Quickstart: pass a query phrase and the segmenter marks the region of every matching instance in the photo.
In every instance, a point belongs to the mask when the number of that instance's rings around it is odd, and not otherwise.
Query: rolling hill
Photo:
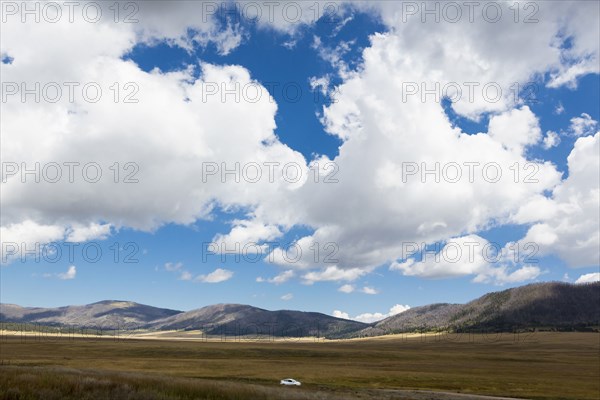
[[[305,312],[286,310],[270,311],[250,306],[237,304],[218,304],[175,315],[154,322],[148,326],[153,329],[164,330],[201,330],[207,334],[220,335],[265,335],[281,337],[300,337],[311,336],[340,337],[364,328],[369,325],[362,323],[338,318],[315,312]]]
[[[181,313],[181,311],[158,308],[127,301],[107,300],[87,305],[78,305],[55,308],[22,307],[14,304],[0,304],[0,322],[31,323],[52,326],[72,325],[82,327],[108,329],[135,329],[147,324],[152,321]]]
[[[135,329],[158,330],[200,330],[209,335],[238,336],[242,335],[255,336],[259,335],[283,337],[299,337],[314,336],[339,337],[366,328],[367,324],[338,318],[315,312],[305,312],[284,310],[270,311],[250,306],[237,304],[218,304],[185,312],[174,310],[157,308],[132,302],[107,300],[87,305],[52,308],[27,308],[12,304],[0,304],[0,323],[25,323],[52,326],[71,326],[91,328],[131,330]]]
[[[562,330],[582,330],[597,329],[600,325],[600,282],[579,285],[555,282],[528,285],[487,294],[466,304],[434,304],[413,308],[375,323],[369,324],[334,317],[320,313],[285,310],[271,311],[242,304],[217,304],[185,312],[148,306],[132,302],[108,300],[82,306],[69,306],[57,308],[27,308],[12,304],[0,304],[0,323],[33,323],[51,326],[74,326],[91,328],[160,331],[171,330],[192,331],[199,330],[209,335],[228,336],[324,337],[333,338],[369,337],[394,333],[436,331],[506,331],[539,329]]]
[[[533,329],[582,330],[600,326],[600,282],[585,284],[574,284],[555,282],[538,283],[487,294],[466,304],[436,304],[413,308],[405,312],[387,318],[371,326],[351,336],[376,336],[385,334],[421,331],[507,331]]]

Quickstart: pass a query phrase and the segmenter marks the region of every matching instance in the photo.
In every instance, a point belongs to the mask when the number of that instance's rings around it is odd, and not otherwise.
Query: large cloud
[[[534,265],[525,265],[514,269],[515,265],[526,264],[533,261],[537,262],[535,255],[536,247],[526,249],[530,252],[522,252],[514,251],[514,244],[510,243],[503,248],[476,235],[470,235],[449,240],[440,248],[425,253],[420,261],[410,258],[401,263],[395,262],[391,264],[390,270],[397,270],[408,276],[416,276],[428,278],[443,278],[467,276],[474,275],[473,282],[502,284],[519,282],[534,279],[540,275],[541,271],[539,267]]]
[[[404,248],[407,243],[432,243],[475,232],[490,226],[514,221],[518,214],[522,224],[548,217],[541,210],[552,211],[554,200],[545,197],[560,181],[560,175],[552,164],[529,157],[529,146],[541,144],[541,134],[537,117],[522,102],[530,99],[527,91],[515,95],[516,83],[522,88],[528,82],[542,82],[544,75],[550,74],[549,86],[573,85],[581,74],[597,71],[598,39],[581,26],[597,26],[598,4],[564,3],[557,8],[539,2],[538,24],[514,23],[507,3],[501,3],[505,17],[498,23],[486,22],[479,13],[472,24],[464,17],[459,23],[435,22],[431,17],[424,24],[419,16],[403,21],[401,2],[381,2],[365,7],[378,10],[391,31],[375,35],[363,55],[363,64],[357,72],[345,76],[335,103],[324,109],[324,122],[328,132],[344,140],[335,161],[339,167],[339,184],[314,188],[307,185],[301,189],[297,208],[306,210],[304,222],[316,228],[315,233],[298,241],[306,248],[333,242],[340,247],[335,265],[312,262],[310,252],[304,259],[290,263],[276,257],[278,264],[305,269],[322,265],[322,270],[304,275],[312,280],[356,279],[359,270],[368,271],[379,265],[405,258]],[[462,86],[463,96],[451,105],[458,114],[477,120],[485,113],[492,113],[487,133],[468,135],[453,127],[434,95],[422,97],[423,89],[436,88],[450,87],[445,94],[456,98],[452,83]],[[476,281],[515,282],[534,278],[541,272],[536,266],[523,266],[511,271],[506,265],[492,269],[487,265],[465,264],[465,274],[474,273]],[[559,254],[573,264],[578,256],[569,254],[567,249],[574,245],[597,249],[598,239],[594,233],[568,228],[570,235]],[[462,166],[462,180],[452,182],[442,177],[438,183],[433,175],[423,175],[423,170],[437,168],[437,162],[443,174],[444,166]],[[469,162],[481,167],[494,163],[504,175],[496,182],[477,169],[472,182],[467,178]],[[572,208],[595,206],[594,191],[591,197],[578,196]],[[481,90],[486,84],[500,88],[503,95],[496,100]],[[467,97],[469,81],[478,83],[473,97]],[[585,185],[595,187],[596,176],[585,176]],[[599,219],[594,212],[587,224],[597,226]],[[532,204],[533,217],[521,207]],[[586,66],[574,74],[573,63]],[[420,170],[404,179],[408,168]],[[433,272],[440,266],[422,265]],[[546,207],[537,210],[533,203]],[[352,274],[340,273],[344,268]]]
[[[209,19],[204,24],[193,16],[200,6],[185,1],[182,8],[159,2],[141,3],[135,24],[112,23],[109,18],[93,24],[77,17],[73,23],[64,18],[59,22],[21,23],[18,15],[3,24],[2,54],[12,58],[12,64],[2,64],[3,82],[31,89],[39,82],[41,88],[50,83],[50,90],[37,101],[31,94],[22,102],[21,93],[6,96],[2,103],[2,151],[3,169],[1,198],[3,206],[2,240],[29,249],[38,244],[61,240],[79,241],[105,237],[111,226],[153,230],[165,223],[186,224],[208,216],[214,204],[249,207],[293,184],[281,179],[281,169],[287,162],[306,169],[306,162],[300,154],[281,144],[274,135],[276,106],[266,89],[254,82],[244,67],[203,64],[194,67],[200,70],[200,78],[196,80],[194,68],[172,73],[144,72],[133,63],[120,58],[139,41],[168,40],[185,45],[187,27],[199,32],[213,32],[215,24]],[[223,185],[220,171],[257,162],[262,168],[263,179],[254,184],[236,183],[233,178]],[[234,96],[206,95],[209,90],[235,87],[256,89],[262,96],[255,101],[239,101]],[[86,101],[81,88],[88,83],[101,88],[103,94],[97,102]],[[268,181],[264,163],[277,163],[274,182]],[[83,177],[83,167],[91,163],[100,168],[103,177],[95,183],[96,167]],[[25,168],[32,169],[38,165],[41,180],[37,183],[35,174],[21,175]],[[202,176],[209,166],[220,170],[214,175]],[[68,82],[75,82],[74,99],[70,98]],[[57,182],[50,182],[55,176],[57,164],[62,177]],[[71,182],[69,163],[73,163],[74,173]],[[57,85],[63,94],[55,101]],[[120,90],[115,102],[115,81]],[[130,93],[133,103],[123,102]],[[53,177],[45,180],[46,172]]]
[[[249,208],[248,220],[235,221],[231,232],[215,237],[226,242],[271,240],[295,225],[311,226],[315,232],[299,240],[305,255],[291,264],[276,249],[271,256],[287,270],[304,269],[300,276],[309,283],[322,280],[355,280],[381,265],[404,259],[406,243],[432,243],[472,234],[483,228],[507,222],[531,223],[544,219],[544,215],[533,218],[520,207],[534,201],[554,209],[553,203],[566,204],[561,213],[570,215],[566,222],[578,222],[585,213],[571,210],[588,207],[591,180],[597,177],[576,172],[575,159],[597,144],[597,136],[580,138],[569,162],[570,177],[561,184],[560,175],[551,163],[529,158],[528,149],[542,140],[537,116],[515,96],[513,87],[549,74],[549,86],[573,84],[582,73],[597,72],[597,3],[541,4],[538,24],[514,23],[509,17],[494,25],[478,17],[474,23],[421,22],[417,17],[402,21],[401,2],[384,2],[364,6],[380,13],[390,32],[373,36],[357,72],[345,71],[336,101],[322,112],[326,131],[343,139],[336,159],[338,183],[324,184],[326,156],[314,162],[322,177],[318,184],[308,178],[306,160],[274,136],[276,104],[265,95],[258,101],[206,95],[207,86],[253,85],[266,94],[244,67],[203,64],[173,73],[146,72],[121,58],[137,43],[164,39],[185,47],[215,41],[223,54],[239,44],[241,32],[235,25],[223,26],[194,17],[201,3],[180,8],[158,3],[140,11],[139,24],[42,23],[33,25],[11,22],[3,25],[2,54],[15,58],[11,65],[2,65],[4,81],[20,82],[97,82],[106,94],[96,103],[64,98],[57,102],[22,103],[17,95],[2,103],[2,161],[34,163],[99,162],[105,174],[100,182],[21,183],[18,174],[2,182],[3,241],[9,241],[29,226],[44,226],[42,238],[33,237],[26,240],[52,240],[69,235],[84,240],[124,226],[151,231],[166,223],[186,224],[209,216],[214,206]],[[203,167],[231,167],[253,163],[277,162],[276,176],[281,176],[283,164],[294,163],[305,173],[302,181],[291,183],[282,179],[223,183],[220,174],[203,177]],[[463,97],[451,106],[457,113],[475,119],[492,112],[488,131],[469,136],[451,124],[440,102],[409,90],[435,87],[437,81],[441,87],[454,81],[463,87]],[[545,220],[554,236],[563,238],[564,250],[556,250],[573,264],[582,263],[567,252],[570,245],[582,241],[584,250],[595,243],[587,229],[568,231]],[[123,86],[130,81],[139,87],[138,103],[113,102],[110,86],[117,82],[123,95],[130,92]],[[113,183],[110,168],[117,161],[124,175],[124,164],[132,161],[138,183]],[[497,102],[486,99],[481,89],[487,82],[503,90]],[[479,82],[472,102],[467,98],[465,82]],[[506,272],[499,279],[530,278],[535,274]],[[437,182],[431,174],[423,176],[423,168],[448,173]],[[290,32],[283,21],[277,20],[274,29]],[[535,171],[534,180],[523,181],[529,170]],[[321,258],[314,260],[314,246],[321,248]],[[521,173],[517,179],[510,168],[516,165]],[[457,165],[463,176],[454,182]],[[580,252],[586,261],[594,257],[585,251]],[[552,200],[543,194],[554,189]],[[495,180],[498,167],[503,175]]]
[[[574,148],[568,158],[569,177],[554,189],[552,197],[544,208],[546,212],[539,216],[538,222],[531,227],[522,242],[534,242],[539,245],[541,254],[557,254],[572,267],[600,266],[600,233],[598,229],[600,218],[600,146],[600,132],[594,135],[577,139]]]
[[[558,3],[498,1],[478,3],[442,2],[405,2],[371,1],[358,3],[380,15],[386,25],[395,32],[404,54],[411,54],[403,59],[417,70],[424,71],[436,82],[478,82],[482,85],[494,82],[500,84],[506,97],[497,103],[489,103],[484,101],[481,91],[475,91],[476,101],[469,103],[465,98],[453,106],[460,113],[476,117],[478,113],[488,110],[499,110],[513,102],[517,83],[532,82],[547,73],[551,76],[547,83],[551,88],[563,85],[575,86],[578,77],[591,72],[599,73],[598,17],[600,5],[596,2],[565,1]],[[526,97],[533,93],[526,89],[520,91]],[[455,13],[457,4],[460,9],[459,14]],[[427,10],[438,10],[432,13]]]
[[[137,40],[144,40],[150,33],[156,38],[173,38],[184,28],[159,23],[160,18],[151,18],[145,25],[77,22],[23,24],[18,20],[11,20],[3,26],[2,53],[14,58],[12,64],[2,64],[4,82],[13,82],[31,88],[55,81],[62,89],[62,96],[56,101],[46,101],[56,93],[51,91],[37,102],[31,94],[24,103],[19,92],[2,102],[2,157],[4,164],[2,180],[3,240],[23,242],[67,239],[78,241],[105,236],[110,226],[151,230],[170,222],[186,224],[208,215],[213,204],[251,206],[283,189],[294,186],[281,178],[281,166],[291,163],[305,169],[307,164],[300,154],[281,144],[274,135],[276,104],[269,98],[267,90],[254,81],[243,67],[199,64],[200,79],[195,79],[193,68],[172,73],[144,72],[133,63],[121,58]],[[259,182],[251,184],[235,182],[233,177],[223,185],[220,172],[250,163],[260,164],[264,176]],[[220,95],[206,96],[208,88],[230,88],[236,86],[253,88],[263,95],[255,101],[239,101],[233,96],[222,99]],[[82,86],[90,82],[103,91],[98,102],[86,101],[82,93]],[[276,179],[270,183],[263,163],[279,163],[274,169]],[[91,168],[84,177],[82,168],[90,163],[100,168],[102,177],[94,183],[97,167]],[[34,174],[22,175],[24,168],[34,169],[39,162],[40,183]],[[74,101],[70,99],[65,82],[76,82]],[[201,175],[208,165],[219,170],[215,175]],[[35,224],[38,234],[28,233],[31,238],[22,236]],[[67,163],[76,163],[72,181]],[[120,89],[118,101],[114,99],[114,82]],[[127,94],[132,94],[133,104],[122,101]],[[53,183],[57,165],[62,177]],[[194,27],[190,16],[184,26]]]

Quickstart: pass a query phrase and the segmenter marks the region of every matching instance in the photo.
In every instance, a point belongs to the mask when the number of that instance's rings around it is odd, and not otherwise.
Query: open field
[[[209,335],[199,330],[172,330],[158,331],[138,330],[134,331],[116,330],[102,330],[90,328],[66,330],[61,331],[54,327],[31,325],[30,330],[0,329],[0,337],[7,339],[13,338],[34,341],[38,340],[79,339],[95,340],[100,339],[123,340],[153,340],[215,342],[258,342],[262,343],[271,342],[297,343],[302,342],[314,343],[319,342],[334,342],[339,341],[343,342],[399,339],[403,340],[416,339],[426,340],[426,338],[451,338],[453,334],[442,332],[434,332],[391,334],[366,338],[334,339],[308,336],[302,337],[284,337],[268,335],[245,335],[229,336]]]
[[[451,399],[476,397],[410,392],[416,390],[541,399],[599,399],[600,392],[600,335],[596,333],[534,333],[527,335],[504,334],[500,336],[468,335],[444,337],[399,337],[364,340],[317,342],[215,342],[163,340],[119,340],[86,338],[62,339],[57,338],[3,337],[0,343],[0,390],[2,399],[51,398],[85,398],[84,393],[94,393],[88,398],[171,399],[274,399],[278,398],[301,399]],[[279,379],[291,377],[304,382],[301,388],[278,387]]]

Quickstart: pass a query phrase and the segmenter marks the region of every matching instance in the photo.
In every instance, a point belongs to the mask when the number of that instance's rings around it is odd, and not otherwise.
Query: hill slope
[[[319,313],[282,310],[270,311],[246,305],[232,304],[218,304],[186,312],[152,307],[132,302],[109,300],[82,306],[69,306],[57,308],[27,308],[12,304],[0,304],[0,322],[25,323],[32,323],[50,326],[71,326],[92,328],[129,330],[134,329],[167,330],[201,330],[207,334],[228,336],[239,335],[263,335],[283,337],[323,336],[330,337],[339,337],[366,328],[367,324],[337,318]]]
[[[152,323],[147,326],[153,329],[164,330],[180,329],[187,330],[201,330],[208,334],[219,335],[269,335],[283,337],[296,337],[313,336],[340,337],[367,327],[364,323],[336,318],[328,315],[314,312],[305,312],[285,310],[270,311],[250,306],[237,304],[218,304],[175,315]]]
[[[107,300],[87,305],[52,308],[23,307],[11,304],[0,304],[0,322],[33,323],[52,326],[71,325],[82,327],[110,329],[135,329],[152,321],[181,313],[181,311],[158,308],[133,302]]]
[[[582,330],[600,325],[600,282],[578,285],[555,282],[538,283],[487,294],[466,304],[436,304],[413,308],[405,312],[387,318],[356,334],[358,336],[372,336],[392,333],[439,330],[462,331],[512,331],[516,329],[524,329],[547,328],[561,330]]]
[[[11,304],[0,304],[0,322],[33,323],[52,326],[73,325],[80,327],[111,329],[188,330],[200,330],[208,334],[227,336],[235,335],[293,337],[313,336],[334,338],[382,335],[392,333],[428,331],[509,331],[541,328],[560,330],[586,330],[600,325],[600,282],[579,285],[552,282],[528,285],[487,294],[466,304],[435,304],[414,308],[370,325],[355,321],[342,319],[319,313],[284,310],[272,311],[241,304],[218,304],[186,312],[159,308],[126,301],[104,301],[82,306],[71,306],[56,308],[27,308]]]

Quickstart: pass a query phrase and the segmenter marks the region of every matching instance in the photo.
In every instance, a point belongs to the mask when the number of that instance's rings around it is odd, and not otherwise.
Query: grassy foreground
[[[507,334],[495,336],[469,335],[447,337],[395,338],[312,343],[305,342],[200,342],[155,340],[61,339],[48,337],[41,339],[4,337],[0,342],[0,399],[202,399],[359,399],[410,398],[387,389],[426,390],[524,398],[555,399],[600,399],[600,335],[596,333],[533,333],[528,336]],[[279,379],[292,377],[303,382],[302,388],[278,387]],[[441,395],[427,398],[446,398]]]

